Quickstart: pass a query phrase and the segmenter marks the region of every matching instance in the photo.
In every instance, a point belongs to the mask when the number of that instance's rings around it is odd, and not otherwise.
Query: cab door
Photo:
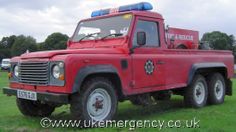
[[[149,18],[136,18],[136,22],[134,31],[133,35],[132,46],[133,50],[133,54],[131,55],[132,59],[132,63],[134,88],[145,88],[156,87],[160,86],[165,85],[165,71],[164,67],[165,63],[162,59],[163,54],[160,48],[160,42],[159,25],[157,20]],[[138,39],[140,32],[141,34],[145,33],[146,37],[146,40],[144,45],[140,46],[137,39]]]

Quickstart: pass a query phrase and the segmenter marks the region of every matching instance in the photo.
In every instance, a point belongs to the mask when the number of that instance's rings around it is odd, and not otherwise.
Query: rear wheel
[[[71,108],[70,108],[72,116],[76,119],[90,121],[88,120],[98,121],[111,120],[115,114],[117,110],[117,108],[118,102],[116,93],[114,87],[110,81],[108,79],[100,77],[96,77],[89,80],[85,82],[80,93],[72,95],[71,100]]]
[[[209,103],[212,104],[220,104],[224,102],[225,94],[225,88],[226,90],[225,85],[226,87],[225,83],[225,80],[223,76],[219,73],[215,73],[211,75],[210,76],[208,81],[209,93]]]
[[[38,117],[36,116],[43,117],[50,116],[53,112],[55,110],[55,106],[52,106],[48,104],[44,104],[38,101],[33,101],[21,99],[17,98],[16,102],[19,109],[23,115],[30,116],[34,116]]]
[[[189,87],[186,88],[184,99],[186,105],[190,107],[199,108],[200,108],[206,105],[208,94],[208,90],[206,81],[204,77],[200,75],[196,75],[193,80]]]

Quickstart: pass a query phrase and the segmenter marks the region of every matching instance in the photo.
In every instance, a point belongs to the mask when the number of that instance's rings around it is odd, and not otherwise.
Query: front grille
[[[19,65],[19,71],[20,69],[19,76],[19,82],[26,84],[37,85],[47,85],[49,82],[49,63],[47,62],[21,62]]]

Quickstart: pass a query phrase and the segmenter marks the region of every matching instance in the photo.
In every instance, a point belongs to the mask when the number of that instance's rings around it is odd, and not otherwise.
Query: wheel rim
[[[87,111],[91,119],[97,121],[101,121],[105,119],[108,115],[110,113],[111,107],[111,98],[107,91],[102,88],[97,88],[89,95],[87,103]]]
[[[214,87],[214,92],[215,96],[219,101],[223,96],[223,91],[224,87],[223,89],[224,86],[222,82],[223,81],[217,80]]]
[[[204,82],[198,82],[195,87],[194,92],[194,98],[197,104],[202,104],[204,101],[206,92],[205,94],[205,87],[203,83]]]

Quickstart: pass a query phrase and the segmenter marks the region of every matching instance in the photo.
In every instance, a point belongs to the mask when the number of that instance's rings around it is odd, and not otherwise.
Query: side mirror
[[[146,44],[146,33],[144,32],[138,32],[137,35],[137,44],[140,46],[142,46]]]

